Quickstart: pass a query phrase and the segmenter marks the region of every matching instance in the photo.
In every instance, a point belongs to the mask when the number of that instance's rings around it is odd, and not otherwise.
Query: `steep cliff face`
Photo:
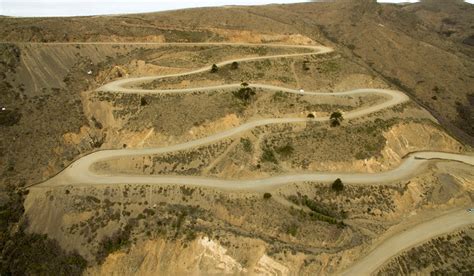
[[[128,253],[114,253],[108,256],[103,264],[91,268],[86,271],[84,275],[152,275],[163,274],[167,275],[176,274],[196,275],[209,274],[251,274],[256,273],[266,275],[288,275],[289,270],[286,266],[281,264],[268,256],[261,250],[252,250],[246,253],[242,251],[237,254],[221,246],[218,242],[206,237],[200,237],[186,246],[178,242],[174,242],[157,239],[138,243],[133,246]],[[255,263],[249,266],[246,264],[241,264],[242,256],[237,256],[241,254],[248,255],[244,257],[255,261]]]

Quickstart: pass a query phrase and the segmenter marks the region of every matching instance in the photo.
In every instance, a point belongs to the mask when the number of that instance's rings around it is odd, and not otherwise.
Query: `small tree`
[[[330,123],[331,127],[336,127],[340,125],[342,120],[343,120],[343,116],[341,112],[337,111],[335,112],[333,112],[330,116]]]
[[[233,61],[230,67],[232,70],[235,70],[239,68],[239,66],[238,62],[234,61],[234,63]]]
[[[339,192],[343,190],[344,189],[344,185],[340,178],[338,178],[332,183],[331,187],[334,191]]]
[[[307,115],[307,118],[315,118],[314,114],[310,113]]]
[[[269,193],[264,193],[263,198],[265,199],[269,199],[273,196]]]
[[[213,64],[211,68],[211,73],[216,73],[218,70],[218,66],[215,64]]]
[[[234,96],[241,100],[244,104],[249,104],[252,100],[256,94],[255,89],[251,88],[248,83],[244,82],[241,83],[241,88],[237,91],[232,92]]]

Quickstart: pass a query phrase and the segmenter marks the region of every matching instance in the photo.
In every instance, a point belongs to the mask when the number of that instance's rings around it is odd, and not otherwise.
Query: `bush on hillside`
[[[332,184],[331,187],[334,191],[339,192],[343,190],[344,188],[343,181],[342,183],[341,179],[337,178]]]
[[[213,73],[217,73],[218,71],[218,66],[215,64],[213,64],[211,68],[211,71],[209,72]]]
[[[333,112],[330,116],[330,123],[331,127],[336,127],[340,125],[343,119],[343,116],[341,112],[337,111],[335,112]]]

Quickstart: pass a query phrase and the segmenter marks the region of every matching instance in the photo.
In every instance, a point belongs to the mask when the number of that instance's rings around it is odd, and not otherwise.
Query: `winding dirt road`
[[[160,89],[152,90],[133,88],[130,87],[141,83],[148,82],[159,79],[185,76],[205,72],[211,71],[212,64],[198,69],[187,72],[157,76],[152,76],[133,78],[122,79],[111,82],[97,89],[101,91],[142,94],[151,93],[184,93],[198,91],[206,91],[224,88],[234,88],[235,85],[240,86],[240,84],[205,87],[185,89],[159,90]],[[319,55],[333,52],[333,49],[325,46],[313,46],[293,45],[267,44],[266,47],[283,48],[296,48],[307,49],[308,51],[303,53],[285,54],[266,56],[249,57],[224,61],[216,64],[219,67],[230,64],[234,62],[245,62],[268,59],[273,59],[297,57],[304,56]],[[210,46],[220,45],[225,46],[248,47],[263,46],[260,44],[234,43],[183,43],[171,43],[163,45]]]
[[[392,237],[385,240],[368,254],[348,269],[340,274],[350,276],[357,275],[369,275],[393,257],[397,255],[401,252],[438,236],[449,233],[468,225],[474,224],[474,213],[469,213],[464,209],[453,211],[439,217],[417,225]]]
[[[160,154],[189,149],[215,142],[264,125],[290,123],[305,123],[309,121],[316,121],[321,122],[328,121],[329,117],[310,118],[271,118],[251,121],[238,126],[206,137],[179,144],[164,147],[152,148],[106,150],[95,152],[81,158],[73,163],[56,176],[38,185],[42,187],[73,184],[91,185],[100,184],[141,183],[154,184],[179,184],[205,186],[230,190],[264,190],[288,183],[306,181],[330,182],[339,177],[347,184],[369,184],[394,181],[412,176],[418,171],[431,159],[451,160],[474,165],[474,156],[435,152],[418,152],[407,156],[399,167],[393,170],[379,173],[323,173],[317,172],[282,175],[266,178],[247,180],[229,180],[213,178],[160,175],[156,176],[138,175],[98,175],[89,168],[95,163],[121,157]],[[287,93],[303,94],[315,96],[321,95],[337,97],[361,94],[377,94],[382,96],[387,100],[372,106],[354,110],[344,114],[345,119],[352,119],[367,115],[405,102],[409,100],[408,96],[399,91],[383,89],[360,89],[336,93],[301,92],[293,89],[262,84],[250,84],[251,87],[259,88],[265,91],[279,91]],[[188,72],[159,76],[154,76],[120,79],[104,85],[96,90],[114,93],[190,93],[200,91],[232,90],[240,87],[241,83],[184,89],[154,90],[141,89],[134,87],[141,83],[163,78],[170,78],[200,73],[210,70],[210,66]],[[218,63],[218,67],[235,62],[244,62],[264,59],[287,58],[293,57],[325,54],[334,51],[329,47],[317,46],[272,45],[265,45],[269,47],[292,48],[298,47],[309,50],[304,53],[251,57],[229,60]],[[213,45],[254,46],[256,44],[200,43],[193,44],[172,43],[168,45]]]
[[[189,149],[215,142],[264,125],[288,123],[305,123],[309,121],[327,122],[329,117],[311,118],[270,118],[248,122],[236,127],[199,139],[179,144],[156,148],[105,150],[95,152],[81,158],[74,162],[60,173],[48,180],[33,187],[37,188],[70,185],[134,184],[177,184],[210,187],[228,190],[268,190],[289,183],[308,181],[329,182],[340,177],[344,183],[361,185],[391,182],[411,177],[421,171],[430,160],[444,160],[460,162],[474,166],[474,156],[439,152],[418,152],[408,155],[398,167],[392,170],[379,173],[325,173],[319,172],[282,175],[265,178],[246,180],[230,180],[214,178],[158,175],[154,176],[140,175],[100,175],[93,172],[90,168],[94,163],[121,157],[166,153]],[[466,215],[463,210],[457,213],[449,214],[413,228],[389,239],[344,273],[348,275],[366,275],[374,271],[387,260],[399,252],[434,236],[451,231],[457,227],[474,223],[473,215]],[[280,91],[288,93],[304,94],[316,96],[321,95],[336,97],[361,94],[380,94],[387,100],[372,106],[351,111],[344,114],[345,119],[352,119],[367,115],[409,101],[408,97],[400,91],[380,89],[361,89],[337,93],[326,93],[306,92],[302,93],[298,90],[261,84],[251,84],[252,87],[258,88],[268,91]],[[108,83],[97,90],[113,93],[190,93],[198,91],[232,90],[240,87],[240,83],[197,88],[164,90],[148,90],[135,88],[138,84],[162,78],[176,77],[200,73],[210,70],[210,65],[200,69],[184,73],[156,76],[122,79]],[[279,58],[324,54],[334,51],[330,48],[321,46],[265,45],[271,47],[300,47],[308,49],[307,53],[245,58],[220,62],[218,66],[229,64],[235,61],[240,62],[264,59]],[[221,45],[256,46],[253,44],[200,43],[187,45]],[[176,45],[185,45],[180,43],[170,43]]]

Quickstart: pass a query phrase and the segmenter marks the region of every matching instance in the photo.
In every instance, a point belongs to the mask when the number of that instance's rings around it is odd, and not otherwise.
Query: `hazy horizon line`
[[[95,16],[113,16],[131,14],[152,13],[197,8],[232,6],[252,6],[274,4],[288,4],[312,2],[315,1],[287,0],[233,0],[232,2],[213,0],[203,0],[196,4],[189,4],[189,2],[178,0],[164,0],[160,1],[146,0],[140,0],[133,2],[126,0],[103,0],[99,3],[94,0],[64,0],[60,1],[56,0],[0,0],[0,16],[7,17],[27,18],[36,17],[72,17]],[[379,0],[378,3],[414,3],[420,1],[412,0]],[[472,4],[474,0],[465,1]]]

